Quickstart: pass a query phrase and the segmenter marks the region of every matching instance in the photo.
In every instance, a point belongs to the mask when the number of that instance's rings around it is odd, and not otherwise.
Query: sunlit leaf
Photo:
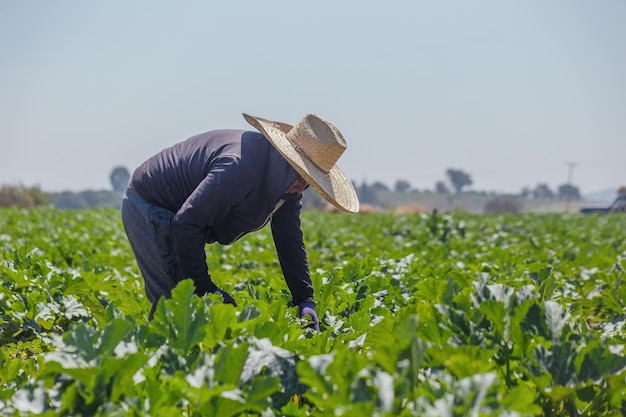
[[[166,337],[170,345],[179,350],[185,356],[190,350],[204,339],[206,332],[207,317],[206,313],[202,308],[202,302],[194,293],[194,286],[192,281],[188,279],[178,283],[177,287],[173,290],[171,299],[160,299],[152,324],[154,331]]]

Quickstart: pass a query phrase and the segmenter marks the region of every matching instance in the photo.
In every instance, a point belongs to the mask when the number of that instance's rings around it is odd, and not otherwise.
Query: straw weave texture
[[[314,114],[308,114],[293,127],[287,124],[268,120],[244,114],[245,119],[265,136],[301,176],[324,198],[339,209],[349,212],[358,212],[359,206],[357,195],[351,182],[336,165],[339,158],[347,148],[347,144],[343,136],[336,127],[329,122]]]

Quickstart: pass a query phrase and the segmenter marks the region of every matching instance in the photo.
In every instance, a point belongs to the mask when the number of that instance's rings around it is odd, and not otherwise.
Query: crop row
[[[618,416],[626,413],[626,351],[624,266],[626,254],[626,216],[528,215],[471,216],[466,214],[393,216],[384,214],[345,215],[304,212],[303,225],[322,330],[316,334],[297,318],[277,262],[270,233],[267,228],[230,246],[207,246],[207,258],[214,280],[236,298],[239,308],[221,304],[217,297],[196,298],[190,280],[181,282],[170,300],[162,300],[151,323],[145,319],[149,308],[117,211],[104,209],[79,211],[2,209],[0,217],[0,415],[103,416],[378,415]]]

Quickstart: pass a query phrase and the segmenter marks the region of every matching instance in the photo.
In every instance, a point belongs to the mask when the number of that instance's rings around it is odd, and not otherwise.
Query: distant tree
[[[105,207],[120,208],[121,204],[121,197],[119,191],[111,191],[103,190],[99,191],[87,190],[88,191],[76,192],[67,191],[55,194],[52,197],[52,205],[57,208],[62,209],[80,209],[98,207]]]
[[[39,186],[27,187],[20,185],[3,185],[0,189],[0,206],[9,206],[26,208],[30,208],[41,205],[46,205],[50,203],[51,197],[49,193],[43,192]]]
[[[382,192],[386,192],[390,191],[388,187],[384,184],[380,182],[376,181],[378,182],[374,182],[371,186],[372,190],[377,193]]]
[[[533,190],[532,194],[535,199],[550,199],[554,198],[554,194],[547,184],[543,183],[537,185],[537,187]]]
[[[447,169],[446,174],[456,193],[462,192],[463,187],[472,185],[473,182],[470,175],[462,170],[452,169]]]
[[[450,192],[446,184],[442,181],[438,181],[435,185],[435,192],[439,194],[449,194]]]
[[[305,209],[315,209],[319,210],[324,209],[327,205],[326,200],[319,194],[310,187],[303,192],[302,197],[302,204]]]
[[[486,213],[512,213],[517,214],[522,211],[522,204],[519,199],[512,196],[502,195],[504,196],[497,196],[491,199],[485,204],[484,211]]]
[[[52,203],[55,208],[62,209],[82,209],[89,208],[89,203],[84,197],[83,193],[80,193],[68,191],[64,191],[56,194],[54,194]]]
[[[581,198],[580,191],[576,186],[569,184],[564,184],[558,187],[558,198],[566,200],[580,200]]]
[[[524,198],[529,198],[532,194],[532,192],[530,188],[525,186],[525,188],[524,186],[520,192],[520,196]]]
[[[356,190],[360,203],[365,204],[378,205],[378,198],[377,194],[374,189],[365,182],[363,182],[361,186],[356,188]]]
[[[394,186],[394,190],[397,192],[402,193],[406,193],[410,191],[411,187],[411,186],[409,182],[405,180],[397,180]]]
[[[110,180],[114,191],[118,191],[123,192],[126,188],[130,180],[130,173],[125,167],[119,166],[114,168],[110,176]]]

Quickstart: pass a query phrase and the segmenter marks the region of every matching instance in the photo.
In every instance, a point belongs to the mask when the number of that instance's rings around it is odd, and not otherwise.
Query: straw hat
[[[279,122],[271,121],[243,113],[244,119],[263,134],[302,177],[323,197],[329,202],[341,210],[349,212],[359,212],[358,198],[351,182],[335,164],[347,146],[342,134],[329,122],[314,114],[308,114],[294,126]]]

